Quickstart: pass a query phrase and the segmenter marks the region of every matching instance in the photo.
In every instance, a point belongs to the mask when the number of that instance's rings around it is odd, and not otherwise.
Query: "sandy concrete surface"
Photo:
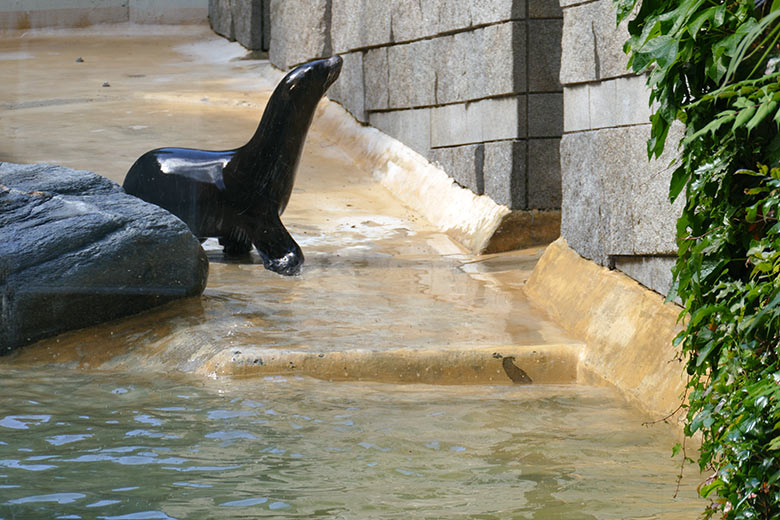
[[[439,383],[512,383],[512,366],[522,369],[534,382],[607,384],[619,388],[627,398],[657,418],[676,407],[684,379],[671,342],[679,309],[621,274],[603,269],[575,254],[564,242],[498,255],[473,256],[430,221],[462,218],[466,230],[474,219],[463,207],[482,205],[485,222],[502,215],[500,209],[455,190],[414,153],[375,130],[360,128],[338,105],[323,100],[307,141],[292,198],[282,220],[305,251],[306,263],[300,276],[286,278],[265,270],[256,255],[251,263],[229,263],[214,240],[204,243],[211,262],[209,284],[202,298],[171,304],[143,314],[41,341],[2,360],[11,365],[53,362],[100,370],[182,371],[211,377],[304,374],[325,379]],[[205,27],[145,27],[122,25],[75,31],[36,31],[0,38],[0,161],[53,163],[95,171],[119,182],[135,159],[149,149],[168,145],[223,150],[240,146],[252,135],[268,97],[282,75],[263,60],[247,59],[245,50],[214,35]],[[428,206],[419,213],[401,203]]]
[[[204,244],[211,262],[209,284],[202,298],[168,305],[150,312],[46,340],[20,350],[2,362],[15,364],[55,362],[102,370],[177,370],[215,377],[300,373],[322,378],[435,383],[512,383],[512,365],[539,383],[575,383],[583,346],[531,305],[521,289],[544,248],[479,257],[469,254],[446,234],[390,194],[370,162],[356,160],[332,120],[340,108],[324,100],[308,138],[293,194],[283,220],[304,251],[307,261],[300,276],[288,278],[266,271],[257,255],[251,263],[228,263],[214,239]],[[264,105],[281,74],[263,60],[245,59],[245,50],[211,34],[206,27],[140,27],[125,24],[78,31],[35,31],[0,39],[0,73],[8,84],[0,93],[0,161],[48,162],[95,171],[120,183],[134,160],[147,150],[167,145],[222,150],[242,145],[255,130]],[[414,178],[408,171],[394,180]],[[459,208],[440,208],[456,214]]]
[[[591,384],[610,384],[620,389],[628,400],[650,412],[657,417],[662,417],[678,408],[688,378],[678,350],[671,342],[681,329],[678,318],[682,308],[673,303],[665,303],[663,296],[647,289],[617,270],[611,271],[581,257],[561,238],[548,247],[525,286],[526,294],[549,313],[572,334],[586,343],[581,362],[580,379]],[[684,418],[680,413],[671,418],[674,423]]]

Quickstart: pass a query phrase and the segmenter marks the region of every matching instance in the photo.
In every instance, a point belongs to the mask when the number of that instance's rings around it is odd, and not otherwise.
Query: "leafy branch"
[[[669,193],[672,202],[685,193],[685,206],[677,224],[678,258],[673,271],[675,284],[668,298],[679,296],[684,308],[685,328],[675,340],[689,373],[685,434],[703,438],[697,463],[713,475],[698,488],[701,495],[711,500],[703,516],[729,519],[780,518],[780,275],[780,61],[780,0],[615,0],[619,21],[627,20],[630,37],[625,45],[633,72],[646,74],[653,111],[647,151],[650,157],[662,155],[670,127],[676,120],[685,124],[685,136],[679,144],[680,162],[672,176]]]

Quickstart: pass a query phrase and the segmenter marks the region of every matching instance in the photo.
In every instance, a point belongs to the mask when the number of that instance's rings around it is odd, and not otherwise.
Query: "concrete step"
[[[280,375],[303,375],[332,381],[369,381],[389,383],[456,384],[572,384],[578,381],[580,359],[584,349],[583,344],[541,344],[520,346],[500,345],[451,348],[444,346],[425,348],[401,348],[384,350],[356,349],[337,351],[300,350],[253,347],[222,351],[204,364],[200,370],[212,376],[250,377]]]

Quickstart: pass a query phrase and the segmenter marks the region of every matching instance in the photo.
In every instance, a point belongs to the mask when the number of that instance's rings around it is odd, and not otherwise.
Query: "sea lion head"
[[[283,90],[290,98],[319,100],[338,77],[343,64],[341,56],[336,55],[329,58],[314,60],[299,66],[294,69],[285,76],[280,84],[287,87]]]

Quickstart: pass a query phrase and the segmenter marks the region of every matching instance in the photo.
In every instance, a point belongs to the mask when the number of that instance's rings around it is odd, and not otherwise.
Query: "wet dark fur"
[[[140,157],[130,169],[123,183],[126,192],[167,209],[184,221],[198,238],[218,237],[226,255],[245,255],[254,245],[262,258],[266,268],[284,275],[298,274],[304,261],[303,253],[280,220],[291,193],[304,142],[318,102],[340,73],[342,61],[339,56],[303,64],[287,74],[276,88],[269,101],[255,134],[247,144],[237,149],[225,151],[210,151],[182,148],[162,148],[150,151]]]

